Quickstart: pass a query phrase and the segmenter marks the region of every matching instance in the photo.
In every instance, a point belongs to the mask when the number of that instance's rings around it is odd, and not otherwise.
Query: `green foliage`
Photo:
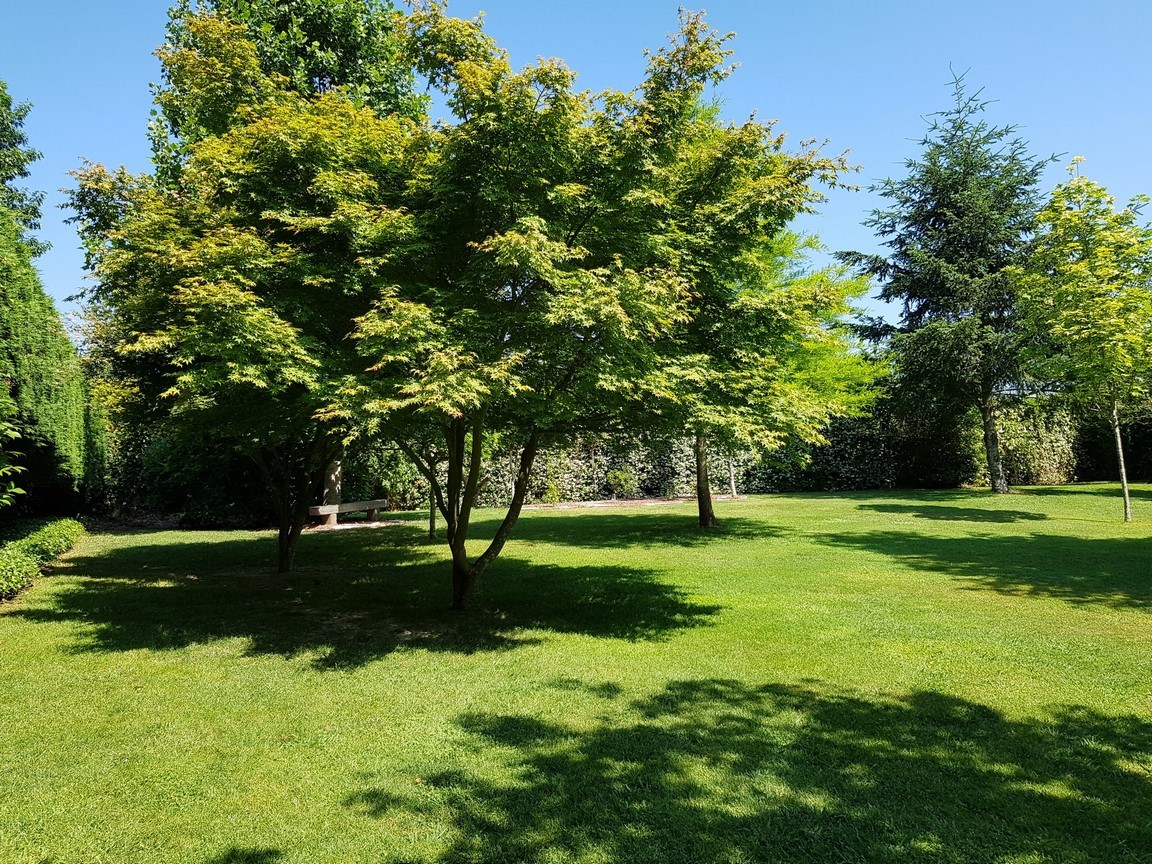
[[[35,254],[44,248],[26,233],[39,227],[40,207],[43,200],[43,193],[33,192],[15,185],[16,181],[29,177],[29,166],[40,158],[41,154],[28,146],[27,138],[22,127],[31,107],[28,103],[14,103],[5,83],[0,79],[0,210],[8,213],[16,220],[19,235]]]
[[[866,415],[834,419],[825,433],[825,442],[813,445],[800,442],[749,468],[742,484],[749,492],[857,490],[899,488],[953,488],[973,483],[980,477],[978,417],[971,410],[957,415],[937,416],[920,405],[911,405],[887,386]]]
[[[339,90],[359,105],[367,105],[382,116],[398,114],[415,120],[426,99],[414,93],[414,76],[403,50],[401,17],[387,0],[298,0],[289,4],[278,0],[179,0],[170,12],[166,42],[158,52],[163,64],[163,82],[155,91],[159,111],[150,128],[158,176],[163,183],[175,183],[194,143],[208,136],[217,135],[241,121],[238,114],[243,107],[259,102],[284,88],[306,97]]]
[[[821,363],[785,357],[802,342],[831,341],[823,327],[828,292],[808,282],[803,289],[765,284],[776,252],[768,244],[791,218],[821,198],[814,185],[833,182],[847,164],[809,148],[791,154],[769,123],[722,124],[702,103],[703,92],[729,75],[727,37],[708,29],[701,16],[686,13],[668,46],[650,55],[645,80],[637,89],[594,95],[574,91],[574,73],[552,59],[516,71],[478,23],[449,18],[431,3],[408,18],[418,69],[444,93],[455,121],[423,130],[424,162],[413,171],[408,208],[417,215],[410,238],[396,246],[393,282],[356,332],[374,375],[350,382],[337,412],[396,437],[438,490],[459,572],[481,572],[498,553],[529,490],[538,451],[563,447],[584,433],[641,425],[686,425],[689,414],[708,416],[748,437],[755,430],[811,425],[828,413],[804,396]],[[474,563],[463,552],[470,508],[478,499],[489,435],[519,452],[506,528]],[[685,348],[687,329],[698,319],[699,327],[732,334],[716,357],[705,357],[697,342]],[[763,338],[773,339],[769,359]]]
[[[631,470],[627,468],[615,468],[606,473],[606,482],[612,492],[613,497],[633,497],[639,492],[640,488],[638,480]]]
[[[1006,406],[999,416],[1001,445],[1003,449],[1004,467],[1010,483],[1021,485],[1055,485],[1067,483],[1077,478],[1078,473],[1075,449],[1078,427],[1075,416],[1065,403],[1052,399],[1030,398]]]
[[[28,176],[28,165],[40,155],[29,148],[21,126],[30,106],[15,105],[0,81],[0,378],[5,384],[3,419],[12,425],[3,431],[6,445],[14,433],[20,437],[20,456],[5,456],[5,465],[15,460],[26,472],[21,484],[29,494],[20,501],[25,508],[57,512],[75,507],[85,471],[85,417],[87,390],[79,360],[51,299],[44,292],[32,260],[44,247],[27,234],[37,226],[41,196],[13,186],[15,180]],[[0,501],[10,501],[15,488],[0,469]]]
[[[1018,270],[1026,317],[1033,337],[1032,360],[1040,372],[1070,397],[1111,416],[1127,522],[1132,518],[1122,446],[1121,421],[1148,411],[1152,392],[1152,227],[1138,224],[1138,209],[1149,200],[1140,197],[1118,212],[1107,190],[1078,174],[1079,156],[1069,169],[1073,179],[1057,187],[1038,218],[1039,231],[1031,259]]]
[[[40,562],[29,553],[18,547],[0,547],[0,600],[8,599],[14,596],[33,581],[41,572]]]
[[[1152,390],[1152,228],[1138,223],[1138,211],[1147,198],[1137,199],[1118,211],[1107,190],[1078,173],[1078,158],[1069,170],[1074,174],[1068,183],[1057,186],[1038,218],[1039,231],[1031,259],[1020,270],[1021,292],[1036,348],[1031,356],[1041,375],[1073,398],[1109,412],[1115,403],[1123,409],[1142,409]]]
[[[24,490],[18,487],[12,478],[26,470],[22,466],[13,463],[21,454],[11,449],[12,443],[21,437],[13,418],[16,412],[16,405],[7,392],[0,391],[0,508],[10,507],[15,501],[17,495],[24,495]]]
[[[87,389],[79,358],[62,325],[53,303],[41,286],[30,257],[31,251],[21,239],[18,224],[12,215],[0,209],[0,377],[7,381],[9,394],[16,407],[11,419],[21,437],[19,463],[28,469],[22,483],[28,491],[27,507],[49,510],[74,506],[85,472],[85,420]]]
[[[368,312],[387,264],[383,250],[408,231],[413,217],[398,207],[413,123],[397,117],[383,117],[337,90],[300,94],[284,76],[264,72],[248,30],[217,15],[195,14],[178,18],[181,39],[160,51],[166,80],[157,97],[162,115],[179,134],[178,171],[138,177],[92,165],[79,172],[73,204],[97,282],[90,295],[92,360],[112,387],[115,422],[132,417],[182,425],[186,433],[247,454],[255,462],[276,505],[282,531],[281,567],[291,566],[291,550],[321,481],[323,469],[340,448],[342,428],[316,419],[348,374],[364,367],[347,336],[356,317]]]
[[[51,560],[69,550],[85,532],[81,524],[71,519],[57,519],[48,521],[26,520],[4,526],[0,536],[0,599],[10,598],[31,582]]]
[[[744,255],[744,267],[711,261],[712,246],[700,250],[701,261],[690,265],[695,274],[705,265],[722,270],[711,282],[697,276],[689,316],[677,334],[676,351],[668,366],[673,403],[659,410],[675,419],[677,429],[701,431],[723,447],[772,451],[789,442],[819,442],[830,419],[858,412],[870,400],[869,385],[877,372],[847,332],[842,319],[852,311],[850,301],[867,290],[865,279],[849,278],[842,267],[809,268],[807,254],[821,249],[815,238],[796,235],[769,223],[751,248],[726,250],[723,255]],[[813,202],[821,199],[814,190],[808,190]],[[810,201],[797,207],[806,211]]]
[[[428,508],[429,484],[408,458],[391,443],[360,440],[350,447],[343,460],[343,477],[342,496],[344,500],[368,500],[383,499],[388,501],[388,509],[395,511],[408,511]]]
[[[450,124],[366,105],[358,84],[317,68],[307,31],[334,10],[312,3],[284,7],[238,2],[209,4],[235,17],[181,7],[161,56],[165,78],[157,98],[173,162],[152,178],[86,167],[73,200],[95,274],[93,356],[119,388],[118,402],[146,413],[159,401],[171,418],[252,453],[284,511],[300,515],[332,450],[359,440],[392,439],[435,490],[462,567],[469,509],[479,500],[485,460],[498,450],[518,449],[514,499],[524,501],[536,452],[662,409],[689,391],[697,415],[711,411],[746,439],[757,429],[773,440],[799,429],[810,435],[847,400],[855,361],[834,325],[846,295],[841,274],[793,272],[795,239],[779,236],[786,222],[821,199],[814,184],[834,184],[847,163],[808,147],[791,154],[769,123],[722,124],[701,102],[704,90],[727,77],[727,39],[687,12],[671,44],[650,56],[645,82],[636,90],[595,95],[574,91],[574,74],[554,60],[516,71],[477,21],[451,19],[438,4],[419,5],[404,21],[407,62],[443,92],[456,119]],[[712,359],[673,346],[691,320],[725,341]],[[382,12],[375,3],[351,3],[339,16]],[[506,530],[474,565],[481,570],[497,555]],[[837,390],[837,408],[830,408],[822,386]]]

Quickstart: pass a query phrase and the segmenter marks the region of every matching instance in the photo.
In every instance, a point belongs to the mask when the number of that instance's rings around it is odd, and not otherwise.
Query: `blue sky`
[[[927,115],[949,106],[951,70],[967,71],[967,82],[994,102],[987,113],[992,122],[1017,124],[1035,154],[1068,154],[1048,175],[1048,187],[1064,179],[1062,167],[1073,154],[1087,157],[1084,173],[1107,186],[1119,200],[1152,191],[1149,106],[1152,70],[1145,53],[1152,30],[1152,1],[1110,0],[1095,4],[1034,0],[935,2],[931,0],[832,0],[822,3],[713,0],[685,6],[705,9],[712,27],[738,34],[733,43],[740,66],[720,91],[728,118],[739,120],[752,113],[777,120],[792,142],[829,138],[828,151],[850,150],[860,185],[903,173],[902,161],[917,154]],[[36,165],[29,185],[49,193],[41,237],[54,245],[38,262],[47,291],[61,299],[83,286],[83,264],[76,238],[57,205],[70,172],[84,159],[141,171],[149,169],[146,130],[151,98],[148,84],[159,76],[153,50],[162,40],[167,7],[165,0],[119,0],[113,3],[72,0],[0,1],[0,74],[17,100],[35,103],[25,130],[45,158]],[[628,89],[641,80],[644,48],[656,48],[677,25],[677,0],[486,0],[459,0],[448,7],[454,14],[472,16],[485,9],[488,29],[521,66],[540,56],[560,57],[577,71],[583,87]],[[836,191],[819,214],[800,223],[834,249],[874,250],[878,242],[859,222],[882,201],[867,192]]]

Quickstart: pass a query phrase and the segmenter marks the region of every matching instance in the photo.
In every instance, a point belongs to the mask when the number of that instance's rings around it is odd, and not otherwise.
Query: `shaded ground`
[[[938,693],[918,692],[899,698],[865,699],[818,684],[750,686],[735,680],[674,681],[651,697],[636,700],[590,729],[543,722],[529,716],[477,712],[457,719],[475,747],[505,752],[515,768],[499,781],[456,770],[429,772],[418,789],[367,786],[346,799],[348,807],[381,820],[400,810],[410,815],[447,814],[457,827],[454,843],[434,860],[446,862],[552,861],[556,860],[829,862],[1054,861],[1148,860],[1152,806],[1152,723],[1136,717],[1116,718],[1081,709],[1061,709],[1049,722],[1013,721],[980,704]]]
[[[775,496],[720,503],[721,531],[701,531],[684,506],[537,511],[526,515],[467,615],[450,613],[444,550],[425,539],[420,521],[363,531],[317,532],[302,538],[299,572],[280,577],[270,569],[274,542],[268,534],[160,531],[92,537],[29,594],[0,614],[0,861],[27,864],[105,861],[192,864],[550,864],[852,862],[1043,864],[1152,861],[1152,529],[1119,523],[1110,488],[1076,487],[997,497],[971,492]],[[496,529],[487,513],[475,526],[479,538]]]
[[[261,536],[215,542],[150,541],[148,537],[92,556],[75,555],[66,563],[69,570],[85,574],[84,581],[59,592],[50,606],[16,609],[7,614],[37,622],[84,622],[89,636],[74,649],[81,651],[171,650],[224,638],[245,637],[249,653],[290,656],[309,651],[321,652],[317,663],[327,666],[357,665],[381,658],[401,646],[458,652],[502,650],[533,640],[521,631],[539,629],[615,639],[660,639],[679,628],[703,625],[720,607],[691,601],[683,591],[657,580],[651,572],[627,566],[534,563],[509,553],[500,559],[500,579],[489,580],[468,615],[453,613],[445,608],[444,564],[434,553],[439,548],[402,526],[399,534],[327,534],[313,539],[320,555],[287,576],[269,571],[266,565],[268,542]]]

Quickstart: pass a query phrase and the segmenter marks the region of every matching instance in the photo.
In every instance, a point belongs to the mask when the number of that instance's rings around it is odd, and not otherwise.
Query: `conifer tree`
[[[872,188],[890,203],[866,220],[889,249],[887,256],[843,252],[840,258],[880,282],[882,299],[903,304],[899,324],[881,327],[879,333],[890,338],[891,353],[901,378],[980,411],[990,486],[997,492],[1008,491],[998,440],[997,415],[1002,397],[1021,383],[1018,308],[1012,268],[1026,263],[1036,214],[1041,204],[1038,182],[1048,160],[1033,158],[1013,126],[993,126],[982,116],[989,103],[967,92],[961,77],[953,80],[954,106],[935,115],[921,144],[923,153],[905,163],[909,173],[902,179],[886,179]]]

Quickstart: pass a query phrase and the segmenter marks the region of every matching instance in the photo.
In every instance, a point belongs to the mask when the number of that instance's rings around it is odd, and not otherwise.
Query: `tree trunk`
[[[323,496],[322,503],[326,505],[337,505],[342,503],[342,463],[340,459],[334,459],[327,467],[325,474]],[[337,512],[323,516],[322,524],[326,527],[334,527],[338,525],[339,519]]]
[[[1112,428],[1114,434],[1124,505],[1124,518],[1126,523],[1132,522],[1132,508],[1123,448],[1117,401],[1113,401],[1111,415]]]
[[[281,519],[279,527],[278,538],[277,572],[282,573],[291,572],[294,566],[294,559],[297,535],[293,537],[291,521]]]
[[[435,490],[430,487],[429,498],[429,516],[428,535],[430,540],[437,540],[436,529],[436,516],[437,506],[435,494]]]
[[[468,561],[466,555],[458,555],[454,553],[452,563],[452,598],[451,609],[456,610],[462,610],[466,608],[470,599],[476,575],[474,569]]]
[[[735,499],[738,497],[736,482],[736,478],[734,461],[734,457],[729,456],[728,461],[730,492],[732,498]]]
[[[1009,492],[1009,488],[1000,456],[999,437],[996,423],[997,419],[996,414],[995,397],[988,394],[981,403],[981,412],[983,427],[983,438],[986,456],[990,487],[993,492],[1002,494]]]
[[[340,452],[338,444],[331,442],[322,429],[317,428],[311,435],[311,441],[296,441],[295,445],[282,448],[252,448],[248,453],[258,467],[277,512],[278,531],[277,571],[283,573],[293,570],[297,543],[307,522],[309,508],[324,489],[326,474],[325,468]]]
[[[521,453],[520,462],[513,485],[513,493],[509,508],[493,539],[482,555],[473,564],[469,561],[466,546],[471,514],[479,491],[482,468],[484,425],[482,412],[472,418],[470,428],[461,420],[453,421],[446,430],[447,475],[446,483],[442,485],[435,470],[435,462],[402,442],[397,442],[430,484],[435,507],[430,508],[430,533],[434,532],[435,508],[445,516],[447,541],[452,555],[452,608],[458,610],[466,608],[478,580],[499,554],[519,516],[525,499],[532,468],[539,447],[540,433],[533,428]],[[465,438],[471,434],[471,448],[467,448]]]
[[[713,509],[708,468],[708,460],[707,441],[702,431],[697,431],[695,440],[696,476],[696,488],[698,507],[699,523],[700,527],[711,528],[716,527],[717,523]]]
[[[514,485],[514,493],[507,512],[493,539],[483,554],[477,560],[473,571],[476,576],[481,575],[500,553],[520,515],[526,497],[528,485],[539,445],[539,432],[533,429],[522,451]]]

